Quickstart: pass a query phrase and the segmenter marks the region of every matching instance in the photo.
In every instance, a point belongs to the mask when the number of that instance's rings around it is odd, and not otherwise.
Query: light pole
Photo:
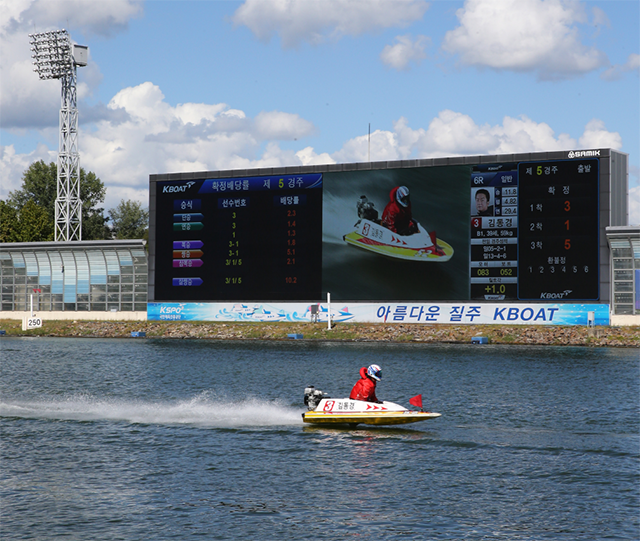
[[[76,85],[77,81],[77,66],[87,66],[87,47],[72,44],[69,34],[65,29],[29,35],[30,39],[33,63],[40,79],[60,79],[62,85],[59,124],[59,148],[57,164],[57,196],[55,204],[55,241],[82,240],[82,202],[80,198],[80,172],[78,146],[78,118]]]

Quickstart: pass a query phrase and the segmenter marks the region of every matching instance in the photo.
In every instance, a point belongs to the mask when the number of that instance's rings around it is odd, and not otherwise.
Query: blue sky
[[[397,0],[325,0],[163,1],[11,0],[0,5],[0,199],[21,186],[22,173],[34,160],[56,161],[60,81],[40,81],[31,66],[28,33],[67,28],[74,42],[89,46],[89,66],[79,69],[78,88],[80,119],[79,147],[82,167],[95,172],[107,186],[107,210],[124,198],[148,202],[148,175],[156,173],[363,161],[368,159],[367,131],[371,124],[371,160],[380,160],[608,147],[630,154],[630,223],[640,224],[640,1],[487,0],[445,1]]]

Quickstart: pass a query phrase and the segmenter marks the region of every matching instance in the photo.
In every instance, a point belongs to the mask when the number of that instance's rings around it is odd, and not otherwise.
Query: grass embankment
[[[640,347],[640,327],[624,327],[540,326],[458,325],[336,323],[329,331],[326,324],[275,322],[265,323],[124,321],[44,320],[42,328],[26,331],[21,331],[21,321],[16,320],[0,319],[0,329],[6,331],[6,336],[87,337],[114,338],[130,338],[133,331],[145,332],[147,338],[167,338],[287,340],[289,334],[302,334],[305,340],[362,341],[433,343],[469,343],[474,336],[486,336],[491,344],[520,344]]]

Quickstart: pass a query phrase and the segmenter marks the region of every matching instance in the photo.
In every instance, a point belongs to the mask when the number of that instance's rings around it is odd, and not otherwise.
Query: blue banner
[[[211,179],[206,179],[199,190],[199,194],[216,193],[228,193],[233,192],[237,193],[253,191],[276,191],[285,192],[293,190],[322,188],[322,174],[279,175],[243,178]]]
[[[360,303],[345,305],[336,302],[330,306],[325,303],[310,304],[306,303],[185,303],[149,302],[148,307],[148,320],[200,321],[292,321],[297,322],[317,320],[327,322],[330,313],[332,321],[339,322],[348,321],[370,323],[481,324],[520,325],[587,325],[592,321],[596,326],[610,325],[610,313],[608,304],[562,304],[558,303],[524,304],[460,303],[412,303],[392,304],[388,303],[370,304]]]

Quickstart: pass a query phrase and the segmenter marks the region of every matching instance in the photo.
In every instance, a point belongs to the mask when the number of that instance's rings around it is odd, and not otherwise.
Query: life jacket
[[[367,376],[367,368],[363,366],[360,370],[361,379],[357,381],[352,390],[349,399],[361,400],[371,402],[379,402],[375,394],[376,382]]]
[[[381,222],[383,226],[398,234],[408,230],[412,220],[412,216],[411,203],[409,202],[407,207],[404,207],[397,202],[396,193],[399,188],[399,186],[392,189],[389,195],[390,199],[383,212]]]

